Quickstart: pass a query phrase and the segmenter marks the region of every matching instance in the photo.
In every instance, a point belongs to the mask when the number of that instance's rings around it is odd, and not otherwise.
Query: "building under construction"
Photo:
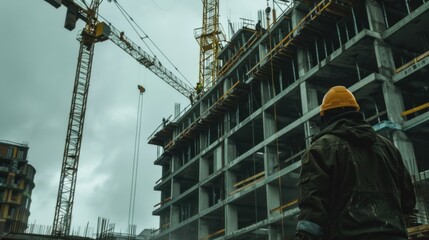
[[[320,130],[319,106],[325,93],[334,85],[344,85],[355,94],[365,118],[377,132],[389,138],[401,152],[406,166],[414,178],[418,199],[418,212],[409,224],[410,238],[416,239],[424,236],[428,228],[428,192],[429,162],[426,155],[429,139],[429,0],[325,0],[319,1],[303,0],[290,2],[290,7],[274,15],[268,8],[262,20],[263,28],[258,31],[253,28],[241,28],[220,51],[218,55],[219,64],[216,79],[212,86],[206,89],[196,102],[174,119],[163,125],[149,138],[149,143],[162,147],[163,151],[154,162],[162,168],[162,177],[154,186],[161,194],[160,202],[152,213],[160,218],[156,239],[288,239],[294,236],[298,214],[296,185],[300,170],[300,158],[310,143],[311,137]]]

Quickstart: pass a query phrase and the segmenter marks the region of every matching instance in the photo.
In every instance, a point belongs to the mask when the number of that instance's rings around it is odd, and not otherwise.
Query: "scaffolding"
[[[300,20],[292,30],[260,60],[256,65],[251,68],[247,75],[252,75],[258,77],[263,77],[269,75],[272,70],[270,65],[272,63],[278,63],[284,58],[290,58],[295,52],[297,48],[302,47],[310,42],[313,34],[319,35],[323,33],[325,22],[330,22],[330,23],[338,21],[345,17],[352,7],[353,0],[322,0]],[[270,64],[264,64],[268,62],[270,62]]]
[[[207,126],[210,122],[222,116],[226,111],[234,106],[240,102],[240,97],[248,91],[248,85],[240,81],[238,81],[228,90],[215,102],[205,111],[199,116],[173,139],[170,140],[164,147],[164,152],[172,151],[186,143],[187,140],[195,138],[198,131],[200,129]]]

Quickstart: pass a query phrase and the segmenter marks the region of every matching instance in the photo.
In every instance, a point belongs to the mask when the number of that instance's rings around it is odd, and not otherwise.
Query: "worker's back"
[[[399,151],[386,139],[376,134],[365,121],[346,119],[341,119],[330,125],[313,144],[312,148],[319,149],[321,154],[326,154],[328,171],[331,176],[331,192],[330,203],[328,207],[329,239],[382,239],[383,235],[389,239],[396,236],[406,240],[406,230],[403,213],[412,211],[415,203],[413,188],[408,174],[403,164]],[[405,186],[404,182],[409,182],[410,186]]]
[[[298,180],[299,192],[299,205],[300,211],[296,232],[296,240],[311,240],[315,239],[332,240],[406,240],[408,235],[403,214],[409,214],[414,208],[416,200],[411,178],[404,165],[398,149],[388,140],[376,134],[370,125],[365,121],[354,95],[344,86],[334,86],[325,94],[320,107],[320,116],[322,121],[326,126],[319,134],[315,136],[311,145],[302,158],[301,174]]]

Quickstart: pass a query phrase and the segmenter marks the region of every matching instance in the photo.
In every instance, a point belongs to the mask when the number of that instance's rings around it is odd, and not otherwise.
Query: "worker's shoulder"
[[[400,155],[399,149],[394,145],[392,141],[385,137],[381,135],[377,134],[375,144],[378,144],[379,149],[385,149],[382,151],[387,151],[391,153],[393,156],[397,156]]]
[[[396,148],[393,143],[392,141],[385,137],[379,134],[376,134],[376,142],[378,142],[380,144],[391,147],[391,148],[395,148],[396,150]]]
[[[315,147],[327,148],[332,146],[336,146],[340,144],[344,144],[345,143],[344,139],[334,134],[330,133],[326,133],[322,135],[321,135],[314,140],[313,141],[312,146]]]

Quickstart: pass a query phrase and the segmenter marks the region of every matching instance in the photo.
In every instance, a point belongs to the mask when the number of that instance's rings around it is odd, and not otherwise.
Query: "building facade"
[[[320,128],[319,107],[325,93],[334,85],[344,85],[355,94],[364,116],[377,132],[389,138],[400,150],[406,165],[414,179],[418,196],[418,212],[410,223],[410,238],[428,230],[428,192],[429,163],[426,150],[429,143],[429,0],[403,1],[371,0],[316,0],[292,1],[291,6],[275,17],[268,11],[265,29],[257,32],[252,28],[241,28],[219,54],[220,67],[216,84],[205,91],[201,98],[188,109],[164,126],[160,126],[149,139],[149,143],[162,147],[163,151],[154,162],[162,168],[162,176],[153,188],[161,193],[160,203],[156,205],[153,214],[161,218],[155,239],[293,239],[298,215],[296,182],[300,171],[300,160],[312,137]]]
[[[28,219],[30,215],[31,195],[32,191],[35,186],[34,181],[35,171],[34,167],[27,163],[27,155],[29,147],[25,144],[21,144],[5,141],[0,141],[0,236],[1,236],[10,232],[19,233],[23,233],[27,227]]]

